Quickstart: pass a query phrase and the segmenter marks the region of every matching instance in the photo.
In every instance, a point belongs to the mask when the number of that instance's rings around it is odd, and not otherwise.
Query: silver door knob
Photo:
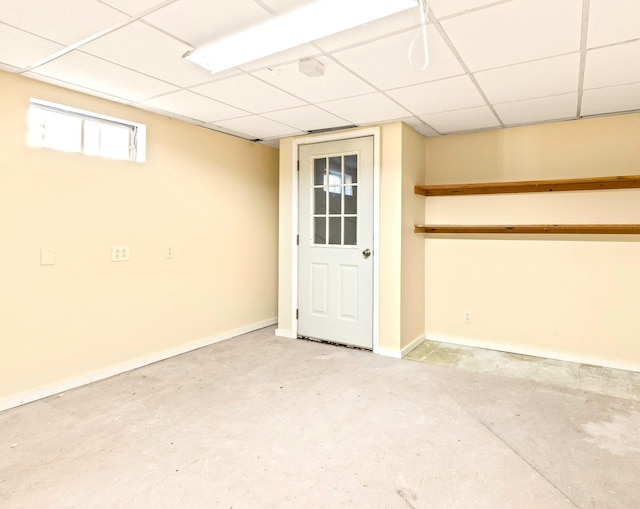
[[[368,259],[371,255],[371,250],[369,249],[365,249],[362,253],[363,257],[366,259]]]

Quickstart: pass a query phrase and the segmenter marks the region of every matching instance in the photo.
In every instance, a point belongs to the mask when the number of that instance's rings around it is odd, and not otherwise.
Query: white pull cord
[[[408,55],[410,64],[413,69],[419,72],[423,72],[427,69],[429,62],[429,55],[427,37],[427,28],[428,18],[429,0],[419,0],[419,7],[421,15],[421,25],[414,37],[410,46]],[[424,61],[422,66],[418,67],[415,63],[413,58],[413,54],[421,34],[422,36],[422,43],[424,51]]]

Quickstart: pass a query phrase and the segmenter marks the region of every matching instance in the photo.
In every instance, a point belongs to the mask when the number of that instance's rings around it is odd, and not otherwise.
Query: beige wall
[[[640,321],[637,307],[640,284],[640,236],[451,236],[425,239],[426,266],[426,332],[428,338],[494,347],[513,351],[586,361],[598,364],[640,369]],[[601,118],[426,139],[426,183],[457,183],[640,174],[640,114]],[[426,198],[425,222],[432,224],[604,223],[640,223],[640,190],[600,191]],[[463,311],[472,311],[472,324],[463,323]]]
[[[402,122],[382,126],[380,221],[381,252],[380,257],[380,343],[383,353],[399,355],[401,351],[423,336],[424,328],[424,241],[413,234],[413,225],[423,221],[425,201],[414,194],[414,186],[424,181],[424,137]]]
[[[400,122],[380,126],[380,222],[379,283],[380,287],[379,338],[380,353],[398,356],[403,348],[422,335],[424,324],[424,259],[423,239],[414,237],[412,227],[415,222],[421,222],[424,215],[424,199],[416,199],[413,193],[413,187],[424,179],[424,146],[423,137]],[[291,286],[293,229],[292,174],[292,150],[294,139],[281,140],[280,151],[280,197],[279,332],[285,335],[296,330],[295,320],[291,313],[293,294]]]
[[[382,352],[390,353],[400,351],[402,316],[401,310],[402,298],[401,259],[402,251],[402,123],[394,123],[382,126],[381,133],[380,203],[380,241],[379,264],[380,268],[379,279],[380,283],[379,324],[379,343]]]
[[[586,176],[601,176],[637,173],[640,167],[640,114],[631,114],[497,130],[430,138],[425,141],[428,167],[426,177],[426,184],[464,183],[469,181],[480,182],[556,178],[576,178]]]
[[[425,288],[423,284],[425,271],[425,258],[424,241],[422,237],[413,233],[413,225],[423,223],[425,211],[425,198],[414,194],[414,187],[421,184],[424,180],[425,165],[424,152],[424,137],[408,126],[403,124],[402,163],[402,221],[401,225],[402,239],[401,271],[402,289],[401,313],[402,317],[401,336],[401,348],[415,346],[415,341],[423,339],[424,335],[425,311]]]
[[[293,230],[293,224],[298,221],[295,215],[297,209],[293,203],[293,187],[292,180],[293,158],[292,154],[293,138],[280,140],[279,179],[279,259],[278,264],[279,268],[278,295],[278,332],[291,337],[297,329],[293,309],[293,303],[294,295],[292,289],[293,276],[292,271],[293,262],[292,255],[292,245],[294,241]]]
[[[139,358],[272,320],[276,316],[278,160],[277,150],[170,119],[17,76],[0,72],[0,232],[3,248],[0,252],[0,399],[60,383]],[[147,162],[143,164],[111,160],[26,146],[29,97],[45,100],[147,124]],[[111,246],[129,245],[130,262],[111,263]],[[55,266],[40,266],[40,248],[55,249]],[[175,247],[175,259],[165,259],[167,246]]]

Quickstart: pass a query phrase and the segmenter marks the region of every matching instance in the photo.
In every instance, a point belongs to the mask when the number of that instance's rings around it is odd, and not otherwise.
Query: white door
[[[373,231],[373,136],[306,145],[301,146],[299,156],[299,248],[298,335],[372,349],[373,345]]]

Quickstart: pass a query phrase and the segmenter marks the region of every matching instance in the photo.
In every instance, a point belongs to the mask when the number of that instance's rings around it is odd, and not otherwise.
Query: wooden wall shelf
[[[640,175],[621,176],[588,178],[503,182],[444,185],[435,185],[415,186],[415,194],[427,196],[467,195],[488,194],[523,193],[541,192],[619,189],[640,188]]]
[[[480,226],[472,225],[418,225],[414,227],[414,233],[439,234],[640,234],[640,224],[564,224],[560,225],[484,225]]]

